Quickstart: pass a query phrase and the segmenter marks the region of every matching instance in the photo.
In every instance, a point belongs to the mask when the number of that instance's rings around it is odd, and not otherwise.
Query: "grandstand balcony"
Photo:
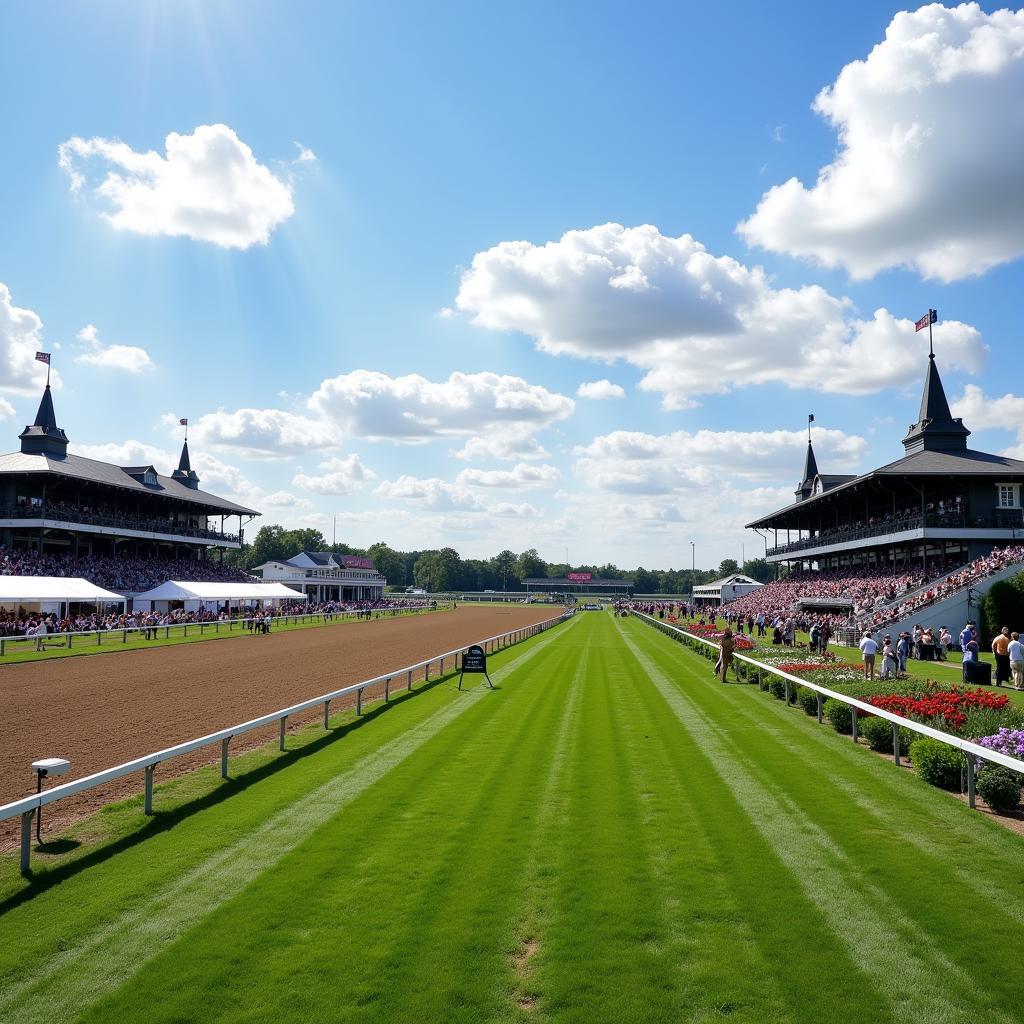
[[[769,562],[787,561],[797,554],[808,558],[882,546],[896,546],[917,541],[947,541],[1009,543],[1024,536],[1024,520],[1021,509],[996,509],[989,515],[926,514],[908,516],[817,534],[767,548],[766,556]]]
[[[193,543],[228,548],[240,548],[243,535],[210,528],[208,520],[204,526],[189,522],[176,521],[162,517],[150,517],[133,514],[106,515],[59,504],[40,503],[5,507],[0,507],[0,529],[9,528],[21,531],[36,529],[41,531],[60,530],[96,534],[112,537],[176,543]]]

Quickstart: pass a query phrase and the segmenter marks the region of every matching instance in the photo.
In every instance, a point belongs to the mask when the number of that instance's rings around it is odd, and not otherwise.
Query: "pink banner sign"
[[[343,556],[342,560],[343,568],[374,569],[374,562],[371,558],[356,556]]]
[[[592,574],[588,572],[580,572],[578,573],[571,573],[567,574],[567,579],[572,582],[590,582],[592,579]]]

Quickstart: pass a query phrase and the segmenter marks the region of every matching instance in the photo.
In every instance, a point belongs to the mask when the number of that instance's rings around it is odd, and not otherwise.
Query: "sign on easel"
[[[487,672],[487,656],[483,647],[479,645],[470,645],[463,654],[461,663],[458,689],[461,691],[463,674],[483,674],[489,686],[494,689],[493,684]]]

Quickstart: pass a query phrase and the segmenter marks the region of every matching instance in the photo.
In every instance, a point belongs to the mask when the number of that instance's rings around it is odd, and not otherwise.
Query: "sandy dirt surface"
[[[425,615],[335,624],[265,636],[245,636],[178,646],[5,666],[0,671],[0,805],[35,791],[31,761],[52,755],[68,758],[73,766],[67,781],[238,723],[515,628],[554,617],[562,610],[551,605],[468,606]],[[45,826],[50,833],[117,799],[142,791],[142,772],[46,807]],[[219,760],[219,744],[159,766],[155,774],[160,780]],[[243,735],[232,742],[232,754],[274,739],[277,725]],[[17,838],[18,821],[0,822],[0,848],[8,848]],[[289,723],[290,729],[317,718],[322,712],[315,710]],[[345,708],[345,701],[335,701],[331,712]]]

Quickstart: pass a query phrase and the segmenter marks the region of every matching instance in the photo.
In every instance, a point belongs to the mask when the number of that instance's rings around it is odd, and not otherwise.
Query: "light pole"
[[[691,547],[691,572],[695,574],[695,543],[691,539],[690,543]]]

